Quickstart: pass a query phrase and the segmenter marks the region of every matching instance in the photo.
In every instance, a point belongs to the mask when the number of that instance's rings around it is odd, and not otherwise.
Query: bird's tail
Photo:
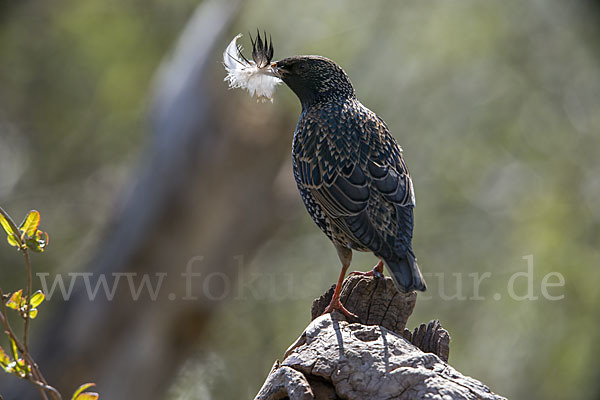
[[[426,290],[426,284],[417,264],[414,255],[410,251],[406,253],[404,257],[394,260],[394,262],[385,262],[388,268],[393,281],[398,290],[405,293],[413,290],[424,291]]]

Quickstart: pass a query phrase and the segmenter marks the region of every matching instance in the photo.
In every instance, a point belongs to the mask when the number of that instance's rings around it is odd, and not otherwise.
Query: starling
[[[352,250],[373,252],[380,260],[370,273],[353,272],[353,274],[381,276],[386,265],[398,291],[427,290],[412,248],[414,193],[413,185],[401,149],[383,120],[359,102],[349,78],[340,66],[325,57],[317,56],[295,56],[271,63],[274,45],[262,41],[259,33],[253,41],[253,61],[246,60],[236,42],[241,35],[236,36],[224,53],[224,61],[231,87],[245,87],[252,94],[270,98],[276,85],[282,81],[296,94],[303,106],[294,134],[292,155],[294,176],[303,201],[312,219],[335,245],[342,267],[332,299],[324,313],[338,310],[349,316],[354,316],[339,301],[343,281],[351,262]]]
[[[373,252],[380,260],[373,270],[365,275],[382,275],[384,264],[388,269],[397,288],[403,292],[414,290],[424,291],[426,287],[412,248],[414,193],[413,185],[400,147],[381,118],[359,102],[349,78],[340,66],[325,57],[317,56],[294,56],[272,64],[275,73],[300,99],[302,110],[294,133],[292,154],[294,176],[303,201],[310,216],[336,247],[342,268],[331,302],[325,312],[337,309],[346,314],[351,315],[339,301],[341,287],[352,257],[352,250]]]

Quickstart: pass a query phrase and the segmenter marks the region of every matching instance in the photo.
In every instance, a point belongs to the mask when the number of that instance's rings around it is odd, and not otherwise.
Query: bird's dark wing
[[[404,255],[407,251],[411,251],[411,244],[414,221],[413,210],[415,203],[413,184],[407,167],[402,155],[402,150],[393,137],[384,122],[371,112],[372,118],[377,120],[368,126],[371,133],[370,150],[365,172],[368,176],[371,183],[370,187],[373,200],[372,205],[369,209],[369,219],[371,223],[378,227],[377,231],[388,245],[393,247],[394,253],[398,255]]]
[[[329,110],[326,117],[305,119],[294,145],[295,176],[299,186],[307,192],[327,216],[334,229],[338,230],[338,241],[358,250],[370,250],[382,258],[389,258],[406,253],[410,246],[412,235],[414,199],[412,185],[400,148],[381,119],[360,104],[350,113],[344,113],[343,109],[337,116]]]

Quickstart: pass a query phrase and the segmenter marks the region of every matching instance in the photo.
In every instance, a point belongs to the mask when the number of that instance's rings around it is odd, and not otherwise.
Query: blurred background
[[[296,191],[290,164],[291,138],[301,106],[286,86],[278,88],[273,102],[257,103],[247,92],[227,89],[221,54],[234,35],[264,28],[273,38],[276,59],[299,54],[319,54],[337,61],[349,74],[360,100],[384,119],[403,148],[415,184],[417,201],[414,247],[430,290],[418,300],[409,327],[437,318],[452,335],[450,365],[510,399],[599,399],[600,391],[599,241],[600,237],[600,3],[589,1],[340,1],[283,2],[272,0],[205,2],[186,0],[107,0],[3,1],[0,9],[0,204],[18,221],[30,209],[38,209],[51,239],[47,252],[33,257],[34,270],[67,279],[72,272],[91,272],[93,286],[101,274],[134,273],[157,279],[167,274],[158,296],[133,299],[123,279],[112,301],[101,295],[90,301],[79,279],[68,302],[57,295],[43,305],[32,328],[33,352],[50,381],[69,394],[82,382],[95,381],[103,399],[252,399],[272,366],[309,322],[311,302],[335,282],[340,266],[333,246],[311,221]],[[0,285],[5,292],[24,287],[21,256],[5,243],[0,246]],[[0,393],[7,399],[38,398],[39,393],[11,377],[0,377]],[[545,297],[541,285],[549,272],[562,274],[564,285],[549,288]],[[365,271],[377,262],[372,255],[356,254],[352,268]],[[181,275],[192,270],[199,274],[189,287]],[[546,282],[561,282],[554,273]],[[247,34],[240,43],[250,46]]]

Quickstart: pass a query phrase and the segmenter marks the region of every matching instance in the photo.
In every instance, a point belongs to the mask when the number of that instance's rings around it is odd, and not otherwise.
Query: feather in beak
[[[260,99],[272,99],[276,86],[282,83],[278,76],[278,72],[271,62],[273,55],[273,49],[272,40],[270,44],[266,37],[266,32],[264,42],[259,33],[254,41],[250,35],[250,39],[253,47],[252,54],[253,60],[248,60],[242,53],[242,47],[236,42],[243,34],[238,34],[230,43],[223,54],[223,63],[228,74],[224,80],[229,82],[229,88],[242,88],[248,90],[251,96],[255,95]]]

